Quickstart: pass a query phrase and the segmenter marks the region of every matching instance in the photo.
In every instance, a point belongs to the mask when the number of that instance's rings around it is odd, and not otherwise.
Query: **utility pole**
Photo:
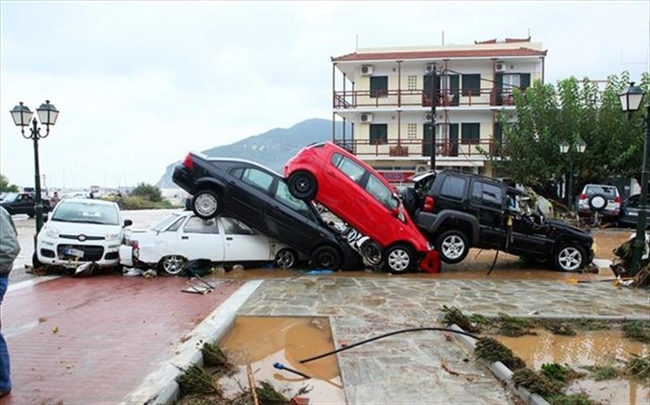
[[[431,141],[431,170],[435,171],[436,165],[436,106],[436,102],[437,98],[435,94],[436,67],[435,61],[432,65],[431,78]]]

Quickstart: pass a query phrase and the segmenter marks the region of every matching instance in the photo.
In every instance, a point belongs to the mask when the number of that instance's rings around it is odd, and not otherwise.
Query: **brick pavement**
[[[215,281],[216,290],[206,295],[182,293],[188,279],[179,277],[161,277],[152,279],[108,275],[85,278],[64,277],[9,291],[2,305],[2,328],[9,347],[11,358],[13,389],[11,396],[0,401],[0,405],[51,404],[115,404],[126,400],[127,395],[139,386],[145,376],[159,368],[174,356],[176,349],[211,312],[241,286],[242,282],[230,280]]]

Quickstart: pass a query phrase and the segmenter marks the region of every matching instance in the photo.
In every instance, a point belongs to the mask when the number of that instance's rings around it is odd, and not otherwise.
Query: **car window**
[[[483,182],[478,180],[474,182],[472,189],[472,200],[486,206],[496,208],[502,208],[502,192],[501,188],[493,184]]]
[[[257,169],[253,168],[246,168],[243,172],[241,177],[242,181],[246,183],[262,190],[268,192],[274,179],[272,175]]]
[[[188,221],[182,230],[186,233],[209,234],[218,234],[219,230],[216,224],[216,220],[214,219],[204,220],[200,218],[193,216]]]
[[[382,181],[372,174],[370,174],[365,187],[366,191],[370,194],[389,210],[399,207],[399,201],[394,197],[392,192]]]
[[[112,205],[98,204],[87,202],[79,202],[65,201],[59,203],[51,218],[52,221],[56,221],[86,223],[109,225],[119,225],[119,212],[116,206]]]
[[[597,185],[590,185],[586,187],[586,194],[589,196],[600,194],[612,199],[618,195],[618,191],[615,186]]]
[[[151,227],[151,230],[158,232],[159,232],[166,228],[170,224],[179,219],[179,215],[175,214],[173,214],[166,217],[162,220],[156,224]]]
[[[257,235],[258,233],[239,220],[227,217],[222,217],[222,222],[224,229],[225,234],[236,235]]]
[[[3,201],[12,202],[17,200],[19,196],[17,193],[11,193],[6,195]]]
[[[176,232],[182,224],[183,222],[183,218],[181,217],[179,217],[174,223],[165,230],[165,232]]]
[[[366,170],[362,166],[348,158],[340,154],[336,153],[332,155],[331,163],[354,181],[358,183],[363,176]]]
[[[440,195],[443,196],[456,199],[462,199],[467,180],[467,179],[459,177],[453,176],[446,176],[443,181],[441,186]]]
[[[292,196],[286,183],[282,181],[279,181],[277,186],[276,191],[273,197],[274,199],[298,212],[307,217],[312,218],[311,211],[305,201],[298,199]]]

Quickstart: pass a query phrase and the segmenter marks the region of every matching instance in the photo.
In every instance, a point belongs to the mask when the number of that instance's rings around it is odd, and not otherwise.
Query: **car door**
[[[28,215],[34,211],[34,200],[32,196],[26,193],[22,193],[17,197],[15,207],[12,211],[16,214],[26,214]]]
[[[235,168],[230,171],[227,177],[230,193],[230,199],[227,204],[230,216],[234,217],[243,221],[248,225],[264,233],[268,230],[265,229],[264,212],[266,207],[269,202],[269,195],[275,176],[257,167],[248,166]]]
[[[224,261],[229,262],[262,261],[273,260],[268,237],[254,230],[241,221],[233,218],[225,217],[220,217],[220,224],[224,238]]]
[[[504,215],[505,209],[504,205],[505,197],[505,192],[501,184],[480,178],[474,178],[471,183],[469,207],[469,211],[473,213],[479,221],[480,227],[479,243],[483,246],[497,248],[502,248],[506,243],[507,223]]]
[[[220,262],[224,260],[224,239],[217,222],[218,217],[207,220],[203,220],[195,216],[191,216],[178,233],[178,253],[189,260],[202,259],[208,259],[214,262]]]

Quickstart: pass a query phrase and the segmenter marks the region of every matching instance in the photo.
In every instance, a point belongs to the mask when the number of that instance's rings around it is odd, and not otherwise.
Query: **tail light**
[[[139,242],[136,240],[131,240],[130,242],[129,240],[129,245],[135,250],[139,249]]]
[[[616,196],[614,199],[615,204],[616,203],[620,203],[621,201],[621,200],[620,196]]]
[[[434,208],[435,203],[435,199],[433,197],[429,196],[428,196],[426,197],[425,197],[423,206],[422,210],[426,212],[432,212]]]
[[[192,170],[193,170],[193,162],[192,157],[190,153],[188,153],[183,162],[183,164],[187,169]]]
[[[588,199],[588,198],[587,194],[581,194],[579,198],[581,199],[579,200],[584,200]]]

